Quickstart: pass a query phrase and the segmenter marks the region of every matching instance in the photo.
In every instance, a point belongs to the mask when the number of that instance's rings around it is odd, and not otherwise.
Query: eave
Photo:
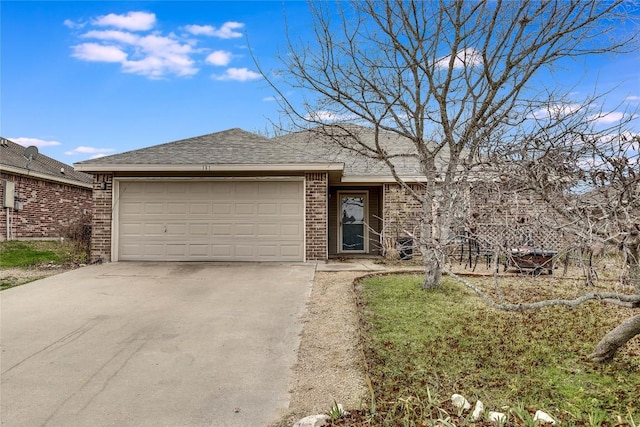
[[[308,172],[341,171],[345,168],[343,163],[308,163],[286,164],[208,164],[204,163],[200,164],[96,164],[85,163],[81,164],[74,164],[74,168],[78,171],[89,173],[96,172],[194,172],[294,172],[304,171]]]
[[[64,177],[59,177],[34,171],[14,167],[6,165],[0,165],[0,171],[13,174],[31,177],[40,179],[45,180],[51,182],[60,183],[83,188],[92,189],[92,184]]]

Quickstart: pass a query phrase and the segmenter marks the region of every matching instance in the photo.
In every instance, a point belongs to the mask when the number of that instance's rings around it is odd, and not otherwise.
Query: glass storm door
[[[340,223],[339,232],[339,252],[366,252],[366,227],[365,222],[366,214],[367,198],[365,193],[361,193],[355,194],[352,193],[348,194],[339,194],[339,204],[338,202]]]

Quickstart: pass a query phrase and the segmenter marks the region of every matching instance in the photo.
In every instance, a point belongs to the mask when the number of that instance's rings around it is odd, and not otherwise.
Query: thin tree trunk
[[[604,336],[598,344],[592,354],[589,356],[591,360],[599,363],[608,362],[612,360],[619,348],[640,333],[640,314],[630,317],[629,318]]]
[[[425,289],[431,289],[439,286],[441,281],[443,261],[440,251],[429,246],[424,249],[423,258],[425,270],[424,275],[424,279],[422,287]]]

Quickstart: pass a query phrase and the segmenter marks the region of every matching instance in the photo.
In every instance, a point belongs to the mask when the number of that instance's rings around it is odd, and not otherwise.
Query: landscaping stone
[[[484,415],[484,405],[479,399],[476,403],[471,417],[473,421],[478,421],[482,419]]]
[[[330,418],[328,415],[322,414],[315,415],[311,415],[301,419],[292,426],[294,427],[320,427],[325,426]]]
[[[549,424],[555,425],[556,421],[548,414],[540,410],[537,410],[535,414],[533,419],[535,423],[536,422],[551,423]]]
[[[494,423],[499,424],[506,422],[507,418],[505,414],[500,412],[490,411],[488,414],[488,419],[489,421]]]
[[[451,397],[451,401],[454,407],[458,409],[460,409],[467,410],[471,408],[471,404],[469,403],[465,397],[459,394],[453,394]]]

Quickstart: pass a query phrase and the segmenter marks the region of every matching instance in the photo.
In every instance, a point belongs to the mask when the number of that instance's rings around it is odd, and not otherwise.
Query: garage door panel
[[[301,210],[302,208],[300,204],[290,203],[281,203],[280,206],[280,214],[283,215],[291,215],[296,216],[301,215]]]
[[[188,204],[189,208],[189,211],[188,211],[190,215],[210,215],[211,211],[211,205],[210,203],[200,202],[192,202]]]
[[[300,248],[301,249],[299,245],[284,245],[284,244],[280,246],[281,254],[281,256],[285,257],[289,257],[296,258],[302,256]]]
[[[259,224],[258,227],[258,235],[261,237],[269,237],[271,238],[276,237],[280,234],[279,231],[280,227],[276,224]]]
[[[162,215],[166,213],[165,210],[166,208],[165,203],[149,202],[148,202],[144,204],[144,214],[147,215],[155,215],[159,214]]]
[[[175,182],[168,186],[166,188],[167,193],[172,194],[176,193],[181,194],[185,194],[189,192],[190,188],[189,183]]]
[[[167,214],[172,215],[184,215],[188,213],[187,208],[188,205],[184,204],[186,203],[172,202],[168,202],[166,207],[167,213]]]
[[[255,254],[254,256],[255,247],[254,245],[244,244],[236,244],[235,246],[234,244],[235,250],[235,254],[234,254],[236,258],[245,258],[249,259],[254,258]]]
[[[189,233],[191,237],[204,237],[208,238],[210,235],[210,225],[207,223],[191,223],[190,226]]]
[[[126,236],[137,237],[142,235],[141,231],[143,230],[143,224],[139,222],[133,223],[120,223],[121,235]]]
[[[179,223],[177,224],[167,224],[166,227],[165,233],[168,237],[173,236],[178,236],[178,237],[186,235],[188,237],[186,234],[188,227],[186,223]]]
[[[211,255],[215,258],[231,258],[233,255],[233,247],[228,244],[212,244],[211,247]]]
[[[188,245],[185,243],[178,244],[172,243],[166,245],[166,253],[168,257],[183,257],[187,255],[187,249]]]
[[[263,257],[276,259],[279,255],[278,250],[278,246],[276,245],[259,245],[258,248],[258,256]]]
[[[304,259],[303,222],[304,218],[303,189],[302,182],[252,181],[231,182],[223,181],[173,182],[169,181],[137,182],[122,181],[120,185],[119,216],[119,258],[123,260],[186,260],[299,261]]]
[[[238,237],[256,237],[255,228],[254,224],[236,224],[234,228],[234,234]]]
[[[258,214],[261,215],[274,215],[278,213],[278,205],[275,203],[259,203],[258,206]]]
[[[225,223],[223,224],[213,224],[212,227],[212,232],[211,236],[214,237],[232,236],[233,226],[231,223]]]
[[[280,234],[282,237],[295,238],[303,233],[302,232],[302,226],[299,224],[282,224],[280,228]]]
[[[120,213],[122,216],[129,215],[141,215],[144,211],[144,203],[133,201],[125,204],[121,204],[120,209]]]
[[[236,182],[235,185],[235,194],[241,196],[256,195],[259,185],[257,182]]]
[[[155,193],[158,194],[166,192],[166,188],[163,186],[156,185],[159,183],[153,182],[147,182],[143,184],[143,192],[146,194],[151,194]]]
[[[233,204],[228,202],[213,202],[212,207],[212,212],[213,214],[224,215],[232,214],[233,212]]]
[[[235,214],[238,215],[254,215],[255,213],[255,204],[253,203],[235,203]]]
[[[162,223],[152,223],[146,222],[148,223],[142,223],[141,230],[143,231],[142,234],[143,237],[156,237],[160,236],[160,237],[164,236],[165,232],[165,225]]]

